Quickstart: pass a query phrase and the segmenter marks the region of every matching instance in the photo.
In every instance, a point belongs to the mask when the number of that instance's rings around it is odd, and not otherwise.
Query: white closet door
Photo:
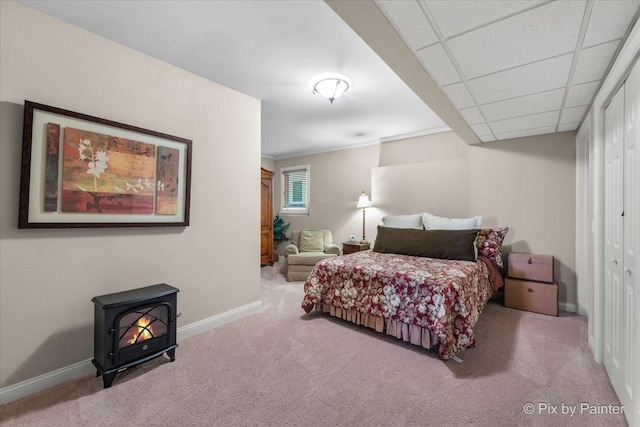
[[[605,198],[604,215],[605,270],[604,297],[604,364],[621,403],[629,408],[631,399],[626,386],[627,382],[625,369],[627,365],[627,329],[626,291],[623,285],[623,252],[624,236],[623,232],[624,220],[623,213],[624,207],[623,203],[624,195],[623,187],[624,175],[624,85],[614,97],[605,111],[605,183],[604,194]]]
[[[626,354],[627,366],[627,377],[625,386],[635,406],[630,406],[627,411],[633,411],[633,418],[628,416],[629,425],[640,425],[640,291],[640,67],[637,63],[625,83],[625,114],[624,157],[625,161],[624,170],[624,271],[623,280],[627,301],[625,310],[629,313],[627,319],[628,324],[626,341],[630,344]]]

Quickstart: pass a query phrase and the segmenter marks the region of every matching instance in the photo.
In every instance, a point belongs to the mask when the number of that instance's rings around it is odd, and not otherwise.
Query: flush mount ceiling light
[[[332,104],[335,99],[341,98],[345,92],[349,89],[350,85],[347,79],[339,77],[330,77],[321,79],[316,82],[313,87],[313,93],[318,94],[324,98],[328,99]]]

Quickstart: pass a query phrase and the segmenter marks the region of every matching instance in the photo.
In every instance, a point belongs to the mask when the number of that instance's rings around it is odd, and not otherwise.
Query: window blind
[[[283,172],[284,178],[284,208],[308,208],[308,169],[297,169]]]

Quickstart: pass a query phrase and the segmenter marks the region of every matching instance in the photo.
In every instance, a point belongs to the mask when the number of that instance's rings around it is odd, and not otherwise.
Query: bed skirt
[[[429,349],[431,349],[439,344],[439,339],[436,333],[426,328],[414,325],[407,324],[400,321],[388,319],[359,312],[353,309],[345,309],[326,304],[321,303],[316,305],[316,310],[347,321],[373,329],[377,332],[393,336],[406,342]]]

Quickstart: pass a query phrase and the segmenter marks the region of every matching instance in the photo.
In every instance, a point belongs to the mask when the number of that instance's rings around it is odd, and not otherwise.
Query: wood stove
[[[122,292],[94,297],[94,358],[92,362],[98,370],[96,376],[103,376],[104,389],[110,387],[116,375],[130,367],[156,358],[166,352],[171,361],[175,360],[176,339],[177,309],[177,288],[163,283]]]

